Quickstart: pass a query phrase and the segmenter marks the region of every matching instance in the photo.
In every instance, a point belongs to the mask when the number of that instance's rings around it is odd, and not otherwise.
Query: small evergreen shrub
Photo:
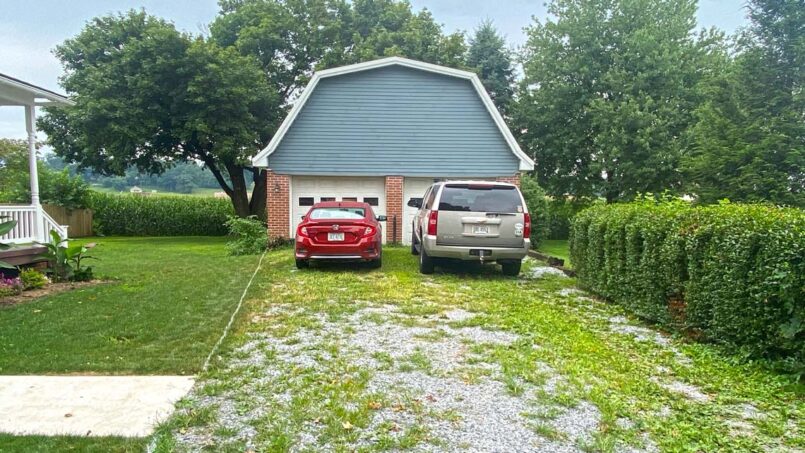
[[[643,199],[630,203],[592,207],[578,214],[573,221],[570,238],[570,254],[581,285],[628,308],[642,317],[682,330],[699,338],[724,344],[751,357],[782,358],[801,364],[805,361],[805,210],[761,205],[724,203],[719,205],[696,207],[682,201],[660,201]]]
[[[268,243],[268,238],[266,225],[255,216],[250,216],[246,218],[242,218],[231,215],[225,224],[228,229],[231,240],[226,243],[226,247],[230,255],[244,255],[259,254],[266,250]]]
[[[37,289],[44,287],[48,282],[47,277],[40,272],[34,269],[24,269],[20,272],[19,276],[24,290],[28,290]]]
[[[230,200],[210,197],[174,196],[144,196],[124,194],[108,194],[95,192],[91,195],[88,203],[93,212],[96,234],[131,236],[222,236],[227,234],[226,220],[234,213]]]

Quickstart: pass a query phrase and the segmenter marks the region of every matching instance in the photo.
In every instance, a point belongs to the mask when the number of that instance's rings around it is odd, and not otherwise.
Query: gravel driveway
[[[381,271],[357,271],[334,267],[296,271],[285,255],[271,256],[248,303],[247,317],[229,339],[210,371],[199,376],[191,395],[179,404],[177,413],[151,444],[155,451],[440,451],[501,452],[655,451],[728,443],[734,451],[796,451],[802,428],[790,419],[803,408],[796,399],[770,399],[782,394],[781,381],[735,370],[702,347],[688,345],[627,317],[623,309],[598,301],[575,287],[572,279],[532,261],[527,263],[520,278],[506,278],[492,268],[420,276],[404,250],[392,249]],[[713,373],[725,373],[714,387]]]

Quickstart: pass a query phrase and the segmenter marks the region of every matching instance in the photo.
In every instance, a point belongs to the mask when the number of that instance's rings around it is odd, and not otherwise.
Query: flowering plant
[[[21,293],[23,289],[23,285],[19,277],[10,278],[12,277],[6,277],[2,274],[0,274],[0,297],[4,297],[8,296],[17,295]]]

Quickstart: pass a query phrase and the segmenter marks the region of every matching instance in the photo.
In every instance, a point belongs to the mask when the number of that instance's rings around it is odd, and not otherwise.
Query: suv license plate
[[[489,232],[489,227],[487,226],[473,226],[473,234],[488,234]]]
[[[344,239],[344,233],[342,232],[336,232],[338,233],[330,232],[332,233],[328,233],[328,241],[343,241]]]

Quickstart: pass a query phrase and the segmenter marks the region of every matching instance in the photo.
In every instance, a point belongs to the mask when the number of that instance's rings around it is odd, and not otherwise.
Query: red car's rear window
[[[310,213],[309,218],[314,220],[333,219],[363,219],[365,216],[365,209],[358,207],[323,207],[313,209]]]

